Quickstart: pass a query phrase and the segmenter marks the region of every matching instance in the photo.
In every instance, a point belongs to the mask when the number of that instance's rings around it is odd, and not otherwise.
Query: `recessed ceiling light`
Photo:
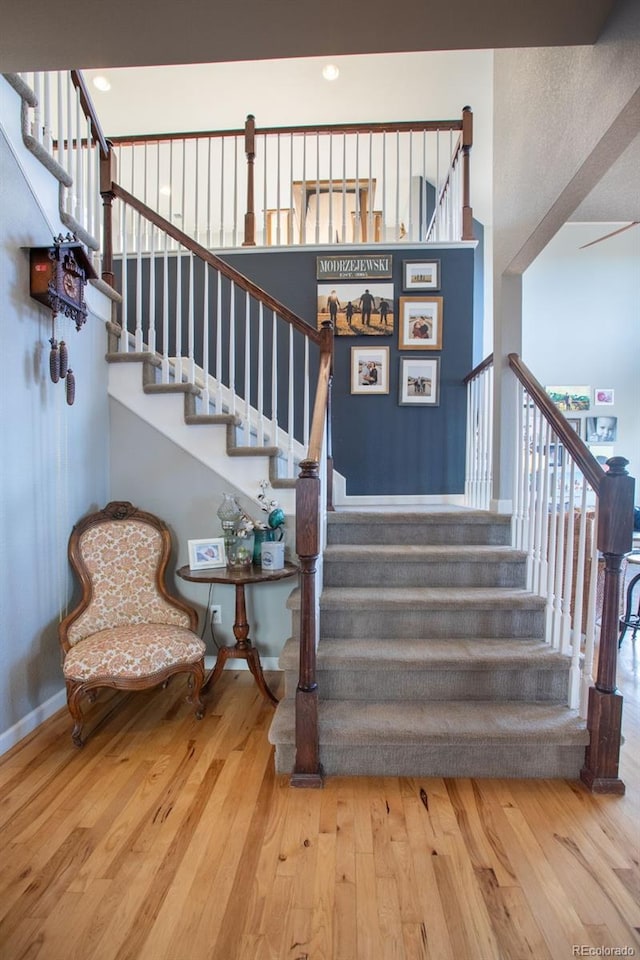
[[[338,78],[340,72],[338,67],[334,64],[326,64],[322,71],[322,75],[326,80],[330,81],[334,80]]]
[[[104,75],[99,75],[93,78],[93,82],[94,86],[99,90],[103,92],[107,92],[111,89],[111,85],[109,81]]]

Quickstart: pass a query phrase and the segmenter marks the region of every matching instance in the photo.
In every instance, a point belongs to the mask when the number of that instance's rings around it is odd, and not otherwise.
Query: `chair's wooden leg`
[[[80,748],[84,745],[81,737],[81,733],[83,724],[83,718],[80,706],[80,701],[83,689],[83,684],[72,681],[66,681],[68,709],[74,721],[74,726],[72,732],[72,738],[74,745]]]
[[[196,705],[195,715],[197,719],[202,719],[205,711],[205,705],[201,696],[201,692],[204,681],[204,662],[203,660],[193,665],[189,677],[189,684],[191,688],[191,693],[189,700]]]

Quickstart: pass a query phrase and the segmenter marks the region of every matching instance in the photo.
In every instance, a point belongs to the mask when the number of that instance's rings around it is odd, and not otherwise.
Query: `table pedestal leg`
[[[274,705],[278,704],[278,700],[269,688],[265,680],[258,651],[252,644],[249,638],[249,626],[246,615],[246,608],[244,588],[243,584],[236,583],[236,603],[235,620],[233,631],[236,641],[235,645],[222,647],[218,652],[215,666],[202,688],[203,693],[214,685],[222,672],[227,659],[245,659],[262,695]]]

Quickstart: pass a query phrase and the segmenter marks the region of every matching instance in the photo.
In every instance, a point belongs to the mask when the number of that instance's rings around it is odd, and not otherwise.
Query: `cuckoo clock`
[[[52,313],[52,328],[50,360],[50,375],[54,383],[63,378],[66,382],[67,403],[72,404],[75,397],[75,381],[72,370],[68,366],[68,349],[64,340],[58,341],[56,335],[56,320],[59,315],[70,318],[79,331],[86,320],[87,314],[84,292],[87,280],[97,276],[84,249],[74,235],[55,237],[53,247],[30,248],[30,293],[32,297],[49,308]]]

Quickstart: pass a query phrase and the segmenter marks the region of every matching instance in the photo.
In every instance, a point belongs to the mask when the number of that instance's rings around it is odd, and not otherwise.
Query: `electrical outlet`
[[[222,610],[221,605],[217,604],[212,604],[210,607],[210,618],[212,624],[222,624]]]

